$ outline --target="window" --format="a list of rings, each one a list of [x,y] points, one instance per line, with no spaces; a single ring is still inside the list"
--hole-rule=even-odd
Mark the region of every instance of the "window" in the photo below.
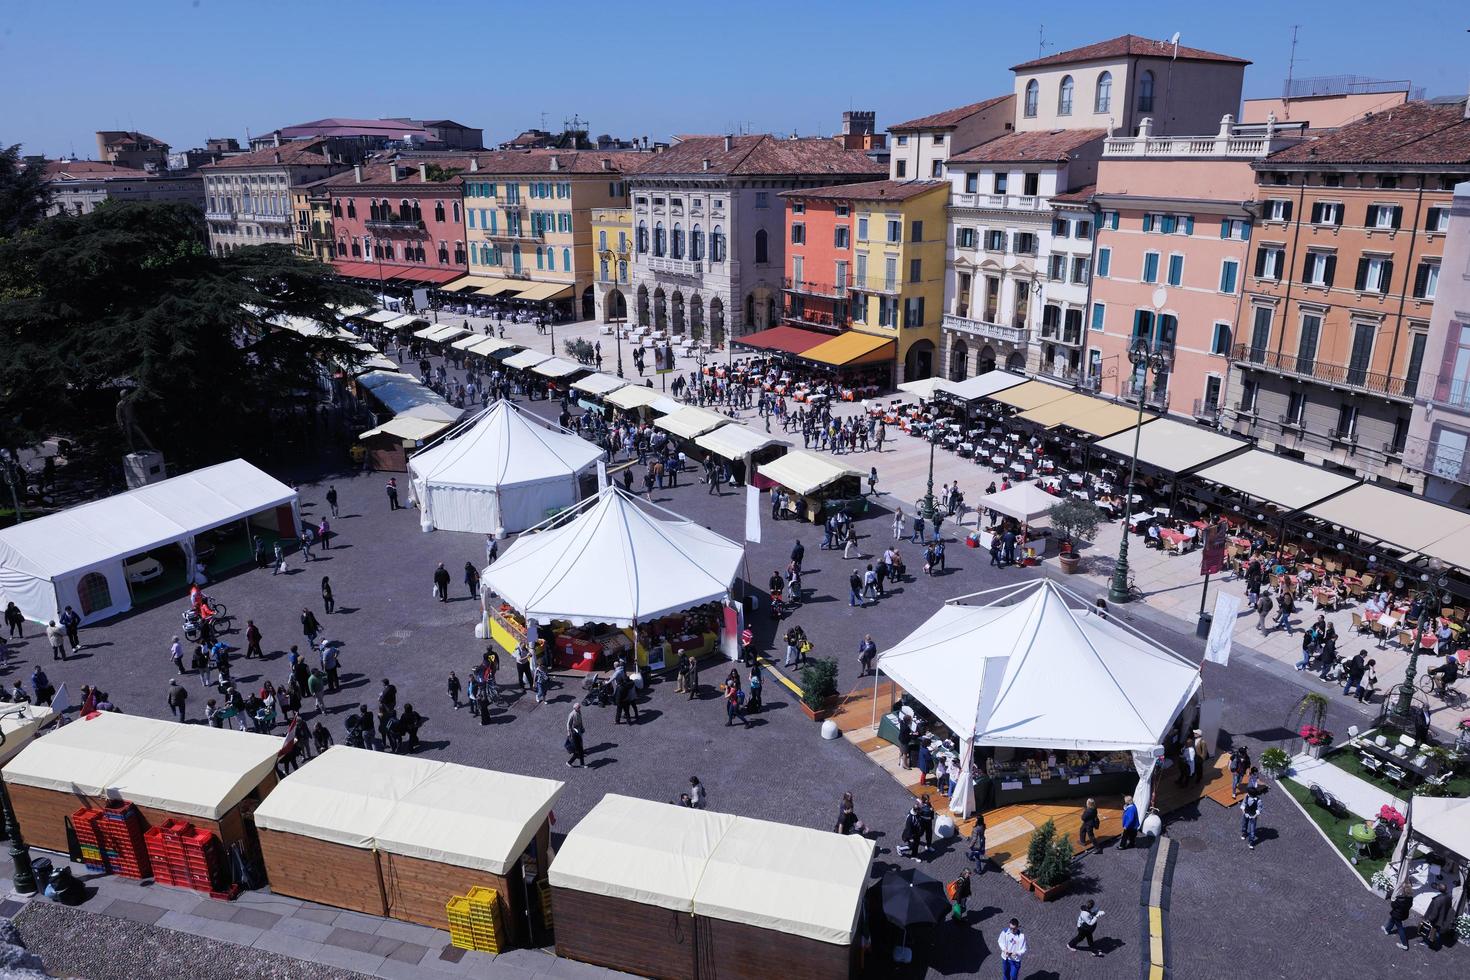
[[[1104,71],[1098,78],[1096,87],[1094,112],[1099,114],[1110,112],[1112,79],[1109,72]]]
[[[943,163],[939,160],[935,160],[931,162],[931,177],[935,178],[939,178],[943,177]]]
[[[834,229],[834,249],[846,249],[850,247],[850,231],[848,226],[836,226]]]
[[[1359,259],[1355,288],[1362,292],[1385,295],[1390,291],[1392,275],[1392,260],[1385,256],[1364,256]]]
[[[897,277],[897,257],[891,256],[885,256],[884,281],[884,288],[887,290],[892,290],[896,288],[898,280]]]
[[[1091,309],[1091,315],[1090,328],[1092,331],[1101,332],[1105,330],[1105,304],[1098,302],[1093,302]]]
[[[607,232],[604,230],[599,230],[598,235],[598,249],[605,252],[608,248],[608,243]]]
[[[1174,234],[1178,229],[1179,225],[1178,216],[1171,214],[1164,214],[1159,217],[1158,230],[1163,234]]]
[[[445,209],[442,201],[435,201],[435,222],[445,222]]]
[[[1306,398],[1305,393],[1298,390],[1289,392],[1288,404],[1284,422],[1289,425],[1301,426],[1305,414]]]
[[[475,209],[470,209],[468,216],[468,227],[472,229],[476,228]]]
[[[78,602],[84,615],[110,608],[113,604],[110,594],[110,585],[105,575],[98,572],[91,572],[81,577],[77,584]]]
[[[710,262],[721,262],[725,261],[726,247],[725,238],[721,226],[716,225],[711,232],[710,241]]]
[[[1003,172],[999,172],[994,174],[993,180],[994,194],[1001,195],[1007,193],[1008,181],[1008,173]]]
[[[768,192],[758,190],[755,194],[755,207],[758,209],[764,209],[769,207],[769,196]]]
[[[1070,222],[1066,218],[1060,217],[1055,217],[1052,222],[1052,233],[1054,237],[1061,238],[1065,238],[1069,237]]]
[[[1082,241],[1089,241],[1092,236],[1092,224],[1090,220],[1080,219],[1074,222],[1074,237]]]
[[[1437,281],[1439,277],[1440,263],[1439,259],[1427,259],[1422,261],[1416,271],[1413,296],[1418,299],[1434,299],[1437,291]]]
[[[1370,228],[1381,229],[1397,229],[1401,226],[1402,206],[1382,204],[1370,204],[1367,208],[1365,225]]]
[[[1071,282],[1074,284],[1086,284],[1089,279],[1089,267],[1090,263],[1088,258],[1083,256],[1075,256],[1072,260]]]
[[[903,327],[908,328],[916,328],[924,326],[925,298],[921,297],[907,298],[904,302],[904,316]]]
[[[897,243],[901,242],[902,224],[899,219],[887,219],[887,242],[892,243]]]
[[[1057,108],[1057,114],[1063,116],[1070,115],[1072,110],[1074,83],[1071,75],[1063,76],[1059,89]]]
[[[1169,285],[1176,286],[1182,285],[1182,274],[1184,263],[1184,255],[1175,253],[1169,255],[1168,259],[1167,276],[1167,281]]]
[[[1026,232],[1017,232],[1014,237],[1014,249],[1018,254],[1031,255],[1035,255],[1037,251],[1037,238],[1034,233]]]
[[[1254,381],[1248,378],[1243,378],[1241,389],[1241,397],[1237,407],[1239,412],[1254,413],[1256,408],[1257,387]]]
[[[897,138],[897,144],[901,146],[906,146],[908,143],[908,137],[905,135],[899,135]]]
[[[855,286],[861,289],[865,284],[867,276],[867,261],[868,257],[866,253],[857,253],[855,257],[855,274],[854,272]]]
[[[911,223],[911,236],[910,241],[914,243],[918,243],[923,241],[923,222],[920,220],[913,220]]]
[[[1226,218],[1221,221],[1221,239],[1249,240],[1249,222],[1243,219],[1232,219]]]
[[[672,257],[676,259],[680,259],[684,258],[684,245],[685,243],[684,232],[681,224],[676,222],[673,229],[672,248]]]
[[[991,230],[985,231],[985,250],[995,252],[1004,252],[1006,239],[1004,230]]]
[[[1339,408],[1337,424],[1333,435],[1342,439],[1351,439],[1355,437],[1356,433],[1357,406],[1353,404],[1344,402]]]
[[[835,206],[835,212],[838,217],[847,217],[850,212],[850,206],[844,203],[840,203]]]
[[[1381,174],[1378,178],[1378,184],[1379,188],[1390,189],[1397,188],[1399,185],[1398,176],[1390,174]]]
[[[636,249],[638,253],[647,253],[649,246],[648,231],[646,222],[640,221],[636,231]]]
[[[1158,252],[1149,252],[1145,253],[1142,274],[1142,282],[1149,283],[1158,283],[1160,256]]]
[[[1100,247],[1097,252],[1096,276],[1105,278],[1109,275],[1111,255],[1111,249],[1106,247]]]
[[[1227,259],[1222,262],[1219,292],[1227,294],[1235,294],[1239,272],[1239,263],[1233,259]]]
[[[1154,107],[1154,74],[1148,70],[1144,70],[1140,75],[1138,84],[1137,111],[1144,112],[1152,112]]]
[[[1311,224],[1336,227],[1342,225],[1343,205],[1338,202],[1319,202],[1312,203],[1311,214]]]
[[[768,248],[768,236],[766,230],[762,229],[757,231],[754,242],[755,252],[755,262],[758,264],[764,264],[769,261]]]
[[[1039,192],[1039,174],[1035,172],[1028,172],[1023,174],[1023,194],[1027,196],[1037,196]]]
[[[1270,334],[1273,316],[1272,308],[1265,306],[1255,306],[1253,310],[1252,330],[1249,359],[1258,363],[1264,360],[1265,355],[1269,348]]]
[[[932,135],[931,140],[932,144],[937,145],[942,145],[945,136],[941,133],[936,133]]]
[[[791,226],[791,242],[794,244],[804,244],[804,224],[800,223],[793,223]]]
[[[974,172],[969,172],[964,174],[964,192],[973,194],[978,192],[978,173]]]
[[[1313,313],[1304,313],[1301,318],[1300,335],[1298,339],[1297,370],[1304,374],[1312,375],[1315,364],[1315,359],[1320,341],[1322,319],[1321,315]]]
[[[1065,282],[1067,267],[1067,256],[1058,254],[1049,256],[1048,263],[1048,278],[1053,281]]]
[[[1039,99],[1039,82],[1035,79],[1030,79],[1024,88],[1023,113],[1025,118],[1033,118],[1037,116]]]
[[[1411,332],[1410,341],[1411,345],[1405,373],[1405,393],[1416,393],[1422,370],[1422,365],[1427,343],[1428,335],[1426,331]]]
[[[1285,199],[1270,199],[1264,202],[1263,215],[1265,220],[1287,222],[1291,220],[1293,202]]]
[[[696,224],[693,228],[691,234],[691,239],[690,258],[694,261],[698,262],[703,260],[704,256],[704,234],[700,225]]]
[[[1445,206],[1429,207],[1426,213],[1425,231],[1430,232],[1447,232],[1449,228],[1450,208]]]
[[[1228,356],[1230,352],[1232,340],[1230,324],[1223,322],[1214,323],[1211,348],[1211,353],[1215,355]]]
[[[898,160],[896,163],[896,177],[901,179],[907,177],[907,161],[903,160]]]
[[[666,255],[667,245],[666,231],[661,221],[656,223],[654,231],[653,254],[660,257]]]
[[[918,283],[922,282],[922,260],[918,258],[910,259],[909,266],[909,277],[908,281],[911,283]]]
[[[1336,258],[1334,253],[1318,250],[1309,250],[1304,261],[1303,281],[1309,285],[1331,288],[1334,280]]]
[[[1347,383],[1355,385],[1364,385],[1370,361],[1377,328],[1374,323],[1356,323],[1354,327],[1354,333],[1347,374]]]
[[[354,220],[357,216],[355,205],[355,202],[350,198],[347,202],[347,217]]]
[[[791,212],[794,214],[804,214],[805,210],[805,204],[800,201],[793,201],[791,204]]]
[[[628,265],[626,260],[618,260],[618,282],[625,283],[629,282]]]
[[[975,247],[975,229],[967,227],[960,227],[956,229],[956,247],[968,249]]]
[[[864,242],[868,240],[868,228],[869,220],[867,216],[863,215],[858,218],[857,225],[857,232],[858,240]]]
[[[1263,245],[1257,250],[1254,273],[1257,278],[1274,281],[1279,281],[1281,277],[1284,257],[1284,251],[1281,246],[1269,245]]]

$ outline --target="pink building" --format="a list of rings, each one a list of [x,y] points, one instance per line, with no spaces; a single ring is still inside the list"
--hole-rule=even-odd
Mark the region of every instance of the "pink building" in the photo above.
[[[1226,115],[1217,134],[1200,137],[1154,137],[1146,118],[1137,136],[1110,137],[1105,142],[1092,201],[1099,214],[1086,344],[1088,385],[1105,395],[1132,400],[1141,393],[1127,352],[1139,337],[1167,351],[1173,362],[1169,371],[1151,378],[1143,400],[1154,408],[1214,423],[1227,386],[1232,338],[1237,334],[1240,299],[1245,285],[1257,179],[1250,163],[1298,138],[1300,127],[1238,126]]]

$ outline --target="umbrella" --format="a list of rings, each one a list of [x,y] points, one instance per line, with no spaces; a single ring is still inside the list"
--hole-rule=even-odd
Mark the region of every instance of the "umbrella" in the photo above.
[[[940,882],[917,868],[905,868],[890,873],[882,879],[881,894],[884,914],[890,921],[906,930],[910,926],[934,924],[950,911],[951,905]]]

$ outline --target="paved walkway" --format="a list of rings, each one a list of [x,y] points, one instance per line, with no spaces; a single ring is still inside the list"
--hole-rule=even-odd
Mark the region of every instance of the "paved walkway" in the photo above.
[[[1338,799],[1350,811],[1367,820],[1375,819],[1384,805],[1392,806],[1400,812],[1406,812],[1406,803],[1387,791],[1322,759],[1314,758],[1300,753],[1292,759],[1288,778],[1304,786],[1309,786],[1315,783]]]

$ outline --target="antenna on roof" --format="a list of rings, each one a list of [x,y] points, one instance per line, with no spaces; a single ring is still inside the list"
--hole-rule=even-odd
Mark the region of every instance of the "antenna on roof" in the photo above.
[[[1292,83],[1294,70],[1295,54],[1297,48],[1299,25],[1292,25],[1292,30],[1288,70],[1283,99],[1283,120],[1290,120],[1289,106],[1292,89]]]
[[[1038,58],[1044,56],[1044,49],[1047,45],[1045,38],[1045,30],[1044,23],[1038,24]]]

